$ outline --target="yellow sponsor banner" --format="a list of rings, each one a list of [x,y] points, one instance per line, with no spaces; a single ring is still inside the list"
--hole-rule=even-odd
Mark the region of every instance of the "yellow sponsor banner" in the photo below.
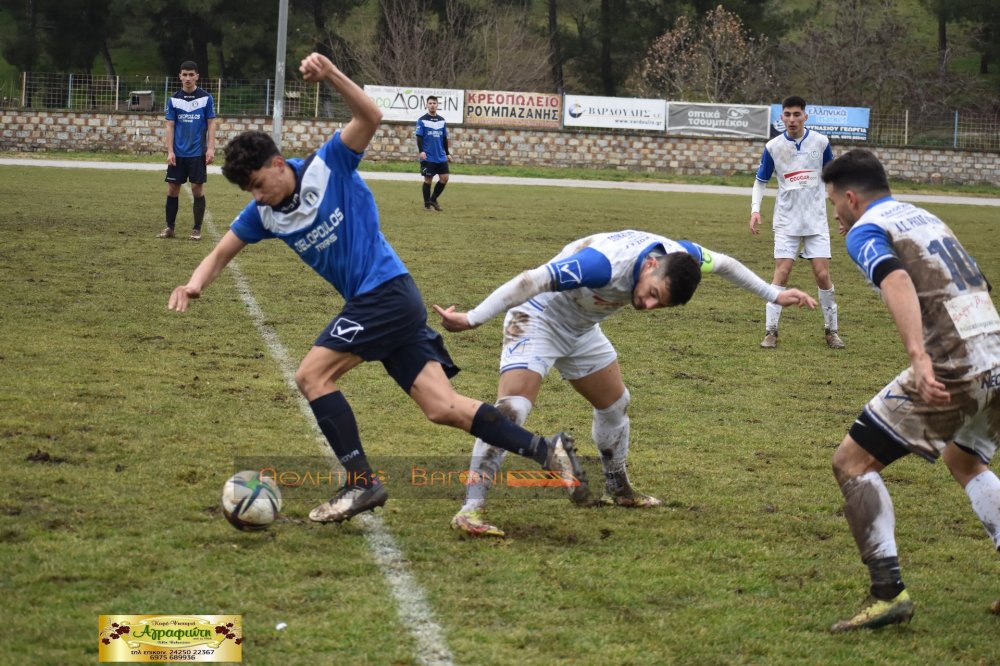
[[[491,125],[548,128],[560,128],[562,113],[562,99],[560,95],[544,93],[530,93],[484,90],[466,90],[465,123],[471,125]]]
[[[99,620],[99,662],[242,662],[243,629],[241,615],[100,615]]]

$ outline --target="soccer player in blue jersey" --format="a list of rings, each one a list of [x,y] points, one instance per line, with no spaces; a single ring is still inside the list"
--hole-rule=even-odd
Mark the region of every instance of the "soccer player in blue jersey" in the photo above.
[[[844,514],[871,578],[870,596],[858,614],[832,625],[834,633],[910,621],[914,608],[901,576],[895,536],[895,518],[891,499],[880,473],[887,465],[912,452],[932,462],[941,457],[966,494],[995,547],[1000,551],[1000,479],[988,467],[1000,443],[1000,317],[990,297],[990,284],[949,227],[933,213],[893,199],[883,166],[869,150],[853,149],[825,167],[822,177],[850,255],[886,303],[911,363],[868,403],[833,456],[833,470],[845,500]],[[1000,612],[1000,601],[996,601],[992,611]]]
[[[334,498],[315,508],[308,516],[316,522],[339,522],[384,504],[388,493],[364,454],[353,412],[336,381],[363,361],[378,361],[432,422],[460,428],[497,446],[537,460],[545,469],[557,472],[566,485],[586,484],[570,438],[562,432],[551,438],[537,437],[512,422],[494,407],[455,393],[449,378],[458,372],[444,345],[440,334],[427,326],[423,299],[408,271],[380,231],[377,208],[371,192],[356,169],[383,116],[371,99],[327,58],[313,52],[301,62],[300,69],[306,82],[325,82],[341,95],[353,116],[346,126],[306,159],[284,159],[268,134],[252,131],[237,136],[227,145],[223,175],[255,198],[237,217],[223,238],[196,269],[187,284],[173,289],[167,307],[183,312],[246,245],[270,238],[280,238],[344,297],[344,308],[325,327],[299,366],[295,378],[328,442],[347,473],[347,481]]]
[[[816,301],[796,288],[783,290],[768,284],[736,260],[688,241],[675,241],[647,232],[629,230],[595,235],[572,242],[546,264],[524,272],[503,285],[468,313],[433,306],[448,331],[464,331],[478,326],[505,311],[497,408],[518,424],[523,424],[537,399],[544,377],[554,367],[593,408],[592,436],[600,454],[605,480],[605,492],[599,503],[632,508],[649,508],[661,505],[660,499],[635,491],[629,480],[626,467],[630,428],[628,408],[631,396],[622,379],[616,350],[600,328],[600,322],[629,305],[640,311],[682,305],[690,300],[704,272],[716,274],[772,303],[816,306]],[[503,530],[487,521],[484,498],[500,467],[504,452],[479,439],[474,443],[466,502],[452,520],[452,528],[473,535],[504,537]],[[577,489],[570,495],[573,502],[590,503],[588,492]]]
[[[437,114],[438,100],[437,96],[428,96],[426,100],[427,112],[416,121],[416,137],[419,154],[421,173],[424,179],[422,189],[425,210],[442,211],[438,199],[445,188],[449,178],[449,149],[446,122],[444,118]],[[438,175],[438,182],[431,191],[434,175]]]
[[[166,204],[166,228],[159,234],[159,238],[174,238],[181,186],[188,181],[192,183],[194,225],[189,240],[200,240],[206,204],[203,187],[207,179],[207,164],[214,162],[216,115],[212,96],[197,85],[199,78],[198,65],[191,60],[181,63],[179,77],[183,87],[167,100],[165,112],[166,122],[167,172],[165,180],[168,185]]]
[[[778,188],[773,220],[775,265],[772,284],[779,288],[787,284],[796,256],[810,260],[818,291],[820,305],[823,312],[826,344],[832,349],[841,349],[845,346],[838,332],[838,312],[830,272],[831,244],[825,197],[820,177],[822,167],[833,159],[829,141],[826,136],[805,127],[808,117],[805,100],[797,96],[791,96],[782,101],[782,118],[786,131],[769,141],[763,151],[753,190],[749,228],[752,235],[760,234],[760,210],[767,183],[774,174],[777,178]],[[765,309],[765,335],[760,345],[763,349],[777,347],[781,306],[769,302]]]

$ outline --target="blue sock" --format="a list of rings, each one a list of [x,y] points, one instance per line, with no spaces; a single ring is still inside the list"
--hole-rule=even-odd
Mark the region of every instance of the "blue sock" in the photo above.
[[[517,425],[508,418],[493,405],[483,403],[476,413],[469,433],[489,444],[526,457],[532,458],[541,464],[545,462],[548,452],[548,443],[544,438],[534,434]]]
[[[378,478],[373,474],[363,449],[353,411],[341,391],[336,391],[315,399],[309,403],[320,428],[338,459],[347,472],[346,485],[351,486],[365,485],[378,482]]]

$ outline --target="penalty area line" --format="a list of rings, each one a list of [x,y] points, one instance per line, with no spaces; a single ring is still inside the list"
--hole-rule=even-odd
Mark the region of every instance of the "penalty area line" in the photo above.
[[[453,658],[441,627],[436,621],[423,590],[410,571],[406,558],[382,517],[369,512],[358,517],[368,546],[395,600],[398,617],[416,642],[416,657],[420,663],[430,666],[453,666]],[[337,464],[316,421],[308,402],[298,389],[294,377],[297,366],[274,328],[267,324],[264,314],[250,286],[250,282],[235,259],[228,266],[236,285],[237,290],[249,313],[253,323],[279,368],[286,383],[296,396],[300,411],[312,428],[322,448],[322,454],[333,464]],[[205,209],[204,226],[216,244],[221,238],[213,222],[210,212]],[[185,184],[185,192],[192,197],[189,185]]]

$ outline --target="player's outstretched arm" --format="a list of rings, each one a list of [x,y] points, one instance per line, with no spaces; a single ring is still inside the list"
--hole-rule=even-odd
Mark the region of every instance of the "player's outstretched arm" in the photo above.
[[[187,284],[176,287],[171,294],[168,301],[168,309],[183,312],[188,308],[190,300],[199,298],[203,289],[211,284],[228,264],[246,245],[232,231],[228,231],[211,252],[202,261],[193,273]]]
[[[905,270],[899,269],[888,274],[879,285],[885,302],[893,318],[911,362],[912,369],[920,397],[930,405],[943,405],[950,403],[950,395],[943,384],[935,377],[931,360],[924,348],[922,320],[919,301],[914,285],[909,275]]]
[[[375,133],[382,119],[382,113],[364,91],[340,70],[326,57],[318,53],[312,53],[300,62],[300,71],[307,82],[325,82],[342,96],[352,114],[352,118],[341,132],[341,139],[345,145],[356,153],[360,153],[365,150]]]
[[[476,327],[511,308],[521,304],[544,291],[553,290],[554,287],[548,265],[544,265],[523,272],[498,288],[472,310],[466,313],[454,311],[454,306],[444,309],[437,305],[432,306],[442,318],[442,325],[449,331],[457,332]]]
[[[728,281],[752,293],[756,294],[765,300],[782,305],[805,305],[814,310],[817,304],[813,298],[804,292],[794,289],[779,290],[762,279],[739,261],[727,255],[702,248],[706,258],[710,262],[711,272],[719,275]]]

